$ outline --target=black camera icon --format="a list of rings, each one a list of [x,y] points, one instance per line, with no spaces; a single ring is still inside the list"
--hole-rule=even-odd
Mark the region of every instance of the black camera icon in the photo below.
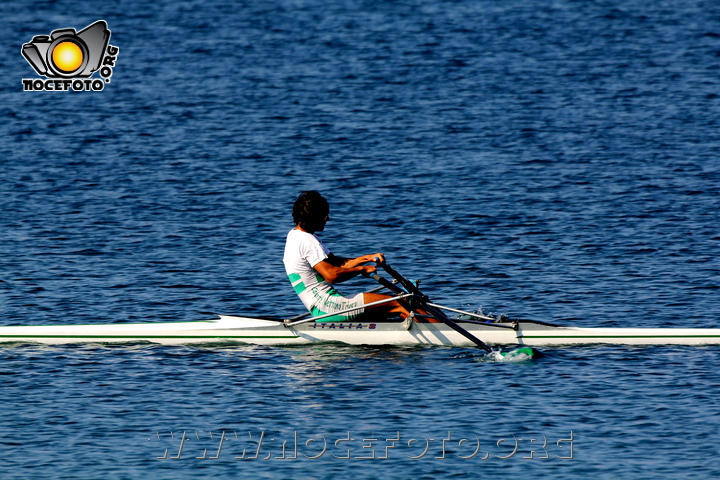
[[[110,32],[105,21],[99,20],[77,33],[74,28],[59,29],[52,31],[49,36],[45,35],[35,36],[30,42],[23,45],[22,54],[38,74],[51,78],[84,78],[89,77],[100,68],[104,53],[110,38]]]

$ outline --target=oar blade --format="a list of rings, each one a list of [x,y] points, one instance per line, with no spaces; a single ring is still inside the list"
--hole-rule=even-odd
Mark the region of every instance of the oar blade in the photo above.
[[[533,360],[542,357],[542,353],[538,350],[532,347],[526,347],[520,347],[507,352],[499,352],[502,357],[507,360]]]

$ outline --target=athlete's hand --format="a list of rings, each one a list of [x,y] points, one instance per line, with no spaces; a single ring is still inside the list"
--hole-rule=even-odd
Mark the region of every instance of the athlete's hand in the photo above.
[[[369,277],[376,272],[377,268],[375,265],[364,265],[366,266],[362,266],[363,271],[362,274],[364,276]]]
[[[385,263],[385,258],[383,254],[381,253],[376,253],[368,256],[371,257],[371,261],[375,262],[377,265],[381,265]]]

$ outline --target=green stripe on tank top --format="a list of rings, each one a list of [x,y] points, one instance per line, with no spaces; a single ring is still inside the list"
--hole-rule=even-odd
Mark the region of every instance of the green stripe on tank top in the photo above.
[[[298,284],[293,283],[301,279],[301,275],[294,273],[292,273],[287,275],[293,285],[294,290],[297,295],[298,293],[298,295],[306,290],[306,287],[305,285],[301,280]]]
[[[317,323],[336,322],[340,322],[351,321],[352,319],[347,316],[343,315],[333,315],[333,316],[321,319],[316,321]],[[327,314],[329,312],[324,312],[316,307],[314,305],[310,312],[313,317],[315,317]]]
[[[334,297],[340,297],[343,295],[340,293],[335,289],[331,287],[330,290],[328,290],[327,294]],[[323,276],[319,274],[316,274],[316,280],[320,283],[325,282],[325,280]]]

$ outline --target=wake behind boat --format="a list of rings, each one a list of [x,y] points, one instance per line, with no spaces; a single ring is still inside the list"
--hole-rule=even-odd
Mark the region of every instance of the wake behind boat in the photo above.
[[[354,322],[322,322],[323,317],[306,318],[307,314],[287,319],[277,318],[261,318],[221,315],[215,320],[180,322],[54,326],[0,326],[0,342],[35,342],[45,344],[63,344],[84,342],[117,343],[143,341],[167,345],[199,344],[213,342],[232,342],[263,345],[294,345],[324,342],[339,342],[354,345],[434,345],[466,347],[476,345],[490,352],[490,345],[517,345],[530,347],[556,345],[601,344],[642,345],[703,345],[720,344],[720,329],[664,328],[583,328],[564,326],[538,321],[488,317],[477,313],[467,312],[433,303],[411,282],[386,265],[381,265],[398,283],[391,283],[374,273],[373,278],[396,294],[386,301],[405,301],[416,311],[421,309],[432,314],[432,318],[419,314],[403,321],[394,319],[366,317]],[[443,311],[458,313],[460,317],[448,318]]]

